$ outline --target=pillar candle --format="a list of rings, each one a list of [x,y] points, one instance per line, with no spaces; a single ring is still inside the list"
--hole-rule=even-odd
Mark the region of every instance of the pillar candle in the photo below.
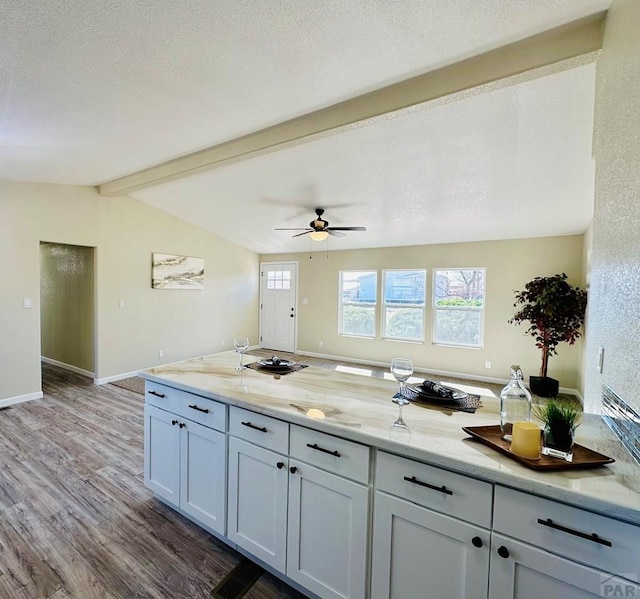
[[[541,448],[541,429],[535,423],[523,421],[513,423],[511,450],[515,455],[531,459],[539,459]]]

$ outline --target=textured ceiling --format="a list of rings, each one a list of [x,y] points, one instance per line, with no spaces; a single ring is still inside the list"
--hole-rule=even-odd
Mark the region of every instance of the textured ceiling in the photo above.
[[[326,0],[319,2],[244,0],[191,0],[185,4],[167,0],[82,2],[69,0],[22,2],[0,0],[0,179],[83,184],[104,182],[443,66],[607,8],[609,0],[402,0]],[[303,145],[139,192],[134,196],[262,252],[308,249],[307,240],[290,240],[272,227],[307,225],[315,205],[329,206],[326,216],[334,225],[366,225],[369,231],[330,241],[330,249],[406,244],[419,234],[418,243],[467,240],[471,234],[482,239],[581,232],[589,221],[593,196],[593,166],[589,160],[593,94],[593,67],[583,67],[534,81],[404,113]],[[565,210],[545,230],[534,216],[550,207]],[[506,215],[523,217],[517,226]]]

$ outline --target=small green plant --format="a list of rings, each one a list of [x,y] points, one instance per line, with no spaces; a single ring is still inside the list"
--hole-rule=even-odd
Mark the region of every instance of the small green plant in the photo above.
[[[553,447],[564,448],[570,448],[572,444],[574,430],[580,422],[582,415],[581,410],[569,405],[564,405],[554,400],[550,400],[544,404],[533,406],[533,413],[543,424],[545,428],[545,439],[548,444]]]

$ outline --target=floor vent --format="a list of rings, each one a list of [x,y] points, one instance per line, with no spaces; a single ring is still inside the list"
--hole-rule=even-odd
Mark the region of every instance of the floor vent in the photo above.
[[[263,573],[264,569],[247,559],[242,559],[214,588],[211,592],[211,597],[218,599],[241,599],[257,581]]]
[[[602,394],[602,411],[604,419],[636,462],[640,465],[640,416],[628,403],[623,400],[608,386],[604,384]]]

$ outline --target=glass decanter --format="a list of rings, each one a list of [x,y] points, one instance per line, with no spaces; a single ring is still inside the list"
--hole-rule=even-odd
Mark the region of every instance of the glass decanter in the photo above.
[[[500,394],[500,426],[502,438],[506,441],[511,441],[511,436],[513,423],[519,421],[531,421],[532,397],[530,393],[524,385],[523,375],[519,365],[511,365],[510,378],[509,382],[502,390]]]

